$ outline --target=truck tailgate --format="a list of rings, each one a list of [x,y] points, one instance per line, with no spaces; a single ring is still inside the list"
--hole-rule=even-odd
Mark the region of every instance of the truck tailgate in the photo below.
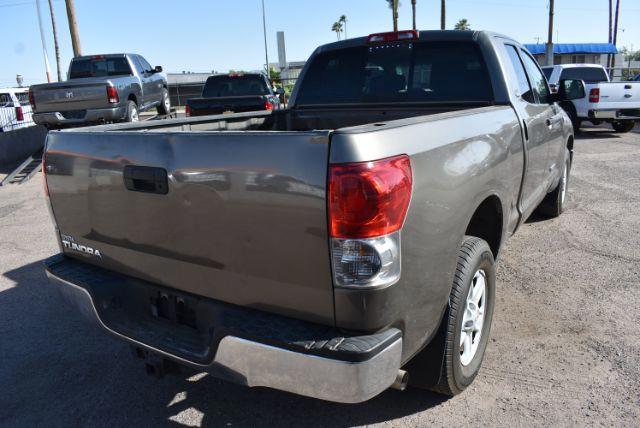
[[[592,103],[592,108],[607,109],[640,109],[640,82],[604,82],[595,84],[587,84],[587,92],[589,93],[592,88],[599,88],[599,103]]]
[[[327,171],[329,131],[297,132],[212,132],[170,133],[73,131],[49,133],[45,158],[47,182],[53,213],[63,240],[77,245],[64,244],[63,251],[68,255],[99,266],[169,287],[223,301],[326,324],[334,324],[333,293],[328,246],[325,192]],[[163,169],[167,172],[167,186],[159,192],[144,179],[154,180]],[[133,166],[156,168],[133,176],[134,191],[125,186],[125,166],[130,180]]]
[[[188,100],[188,104],[191,109],[191,115],[206,115],[219,114],[223,112],[247,112],[252,111],[265,110],[266,97],[262,96],[236,96],[234,97],[195,98]]]
[[[106,81],[98,82],[91,78],[85,79],[75,79],[71,81],[44,85],[34,88],[34,95],[38,113],[70,111],[104,108],[109,108],[106,89],[107,85]]]

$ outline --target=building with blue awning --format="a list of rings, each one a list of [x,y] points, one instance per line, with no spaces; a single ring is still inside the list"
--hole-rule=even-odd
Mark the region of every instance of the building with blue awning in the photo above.
[[[606,66],[608,55],[616,55],[616,63],[620,64],[622,60],[622,56],[620,55],[616,46],[610,43],[557,43],[553,45],[554,60],[554,64],[577,64],[581,63],[600,64]],[[545,64],[546,46],[543,42],[538,44],[525,44],[526,49],[533,55],[540,64]]]

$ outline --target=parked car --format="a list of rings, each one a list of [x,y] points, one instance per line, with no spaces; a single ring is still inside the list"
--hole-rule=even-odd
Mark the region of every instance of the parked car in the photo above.
[[[579,131],[582,121],[590,121],[593,125],[598,125],[604,122],[610,123],[616,132],[628,132],[632,130],[636,121],[640,119],[640,84],[629,82],[611,82],[608,73],[603,66],[595,64],[567,64],[544,67],[542,68],[552,87],[558,87],[560,80],[580,80],[584,82],[585,92],[584,97],[561,104],[572,120],[575,132]]]
[[[46,261],[46,274],[69,302],[104,329],[132,345],[151,373],[161,374],[176,362],[249,386],[265,386],[336,402],[363,402],[390,387],[402,389],[407,383],[451,396],[467,388],[478,373],[487,346],[496,299],[495,263],[506,241],[536,208],[553,217],[565,211],[574,140],[569,117],[554,103],[567,97],[562,91],[552,95],[534,58],[515,40],[487,32],[457,31],[403,31],[341,41],[318,47],[307,62],[294,89],[288,109],[169,120],[156,123],[123,124],[48,133],[45,182],[62,253]]]
[[[26,127],[33,125],[32,116],[32,110],[29,103],[28,88],[0,88],[0,132],[5,132]]]
[[[214,75],[208,78],[204,86],[201,98],[187,99],[185,110],[186,116],[197,116],[236,112],[242,112],[266,110],[270,111],[280,109],[280,94],[285,94],[282,89],[274,90],[264,74],[258,73],[233,73],[229,74]]]
[[[159,114],[168,114],[171,110],[166,78],[160,74],[163,70],[161,66],[152,67],[142,56],[135,54],[109,54],[77,57],[71,61],[68,73],[68,80],[63,82],[35,85],[31,87],[30,96],[31,104],[34,110],[34,121],[50,128],[112,122],[134,122],[139,120],[139,113],[156,107]]]
[[[638,74],[635,78],[634,80],[636,81],[640,81],[640,74]]]

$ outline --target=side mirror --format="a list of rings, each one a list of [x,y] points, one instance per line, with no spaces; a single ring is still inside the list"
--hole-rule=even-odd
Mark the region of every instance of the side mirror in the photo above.
[[[559,101],[569,101],[577,99],[585,98],[586,94],[584,81],[580,80],[569,79],[565,79],[560,81],[558,87],[558,95]]]
[[[285,93],[285,92],[284,88],[280,87],[277,87],[275,91],[276,93],[276,94],[280,95],[284,95]]]
[[[154,71],[156,73],[161,73],[163,70],[162,66],[155,66]]]

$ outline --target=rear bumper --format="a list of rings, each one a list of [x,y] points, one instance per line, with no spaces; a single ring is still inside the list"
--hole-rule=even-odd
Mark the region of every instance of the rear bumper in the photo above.
[[[393,328],[373,335],[349,336],[330,328],[199,298],[197,311],[210,313],[217,324],[207,329],[210,333],[201,353],[194,351],[195,333],[182,326],[171,326],[166,321],[132,315],[125,307],[110,309],[111,302],[122,299],[148,301],[134,296],[128,296],[129,290],[141,287],[153,290],[157,287],[59,255],[45,261],[47,276],[63,297],[89,320],[108,332],[140,348],[185,365],[209,372],[215,376],[249,386],[263,386],[330,401],[346,403],[364,402],[392,386],[401,366],[402,340],[400,331]],[[126,288],[124,295],[117,291]]]
[[[588,111],[588,119],[605,120],[640,120],[640,110],[613,109],[593,109]]]
[[[76,112],[75,117],[65,118],[63,112],[54,112],[34,113],[33,118],[34,122],[41,125],[58,126],[62,126],[79,124],[96,123],[116,121],[124,119],[126,114],[126,106],[119,106],[119,107],[100,109],[90,109]]]

